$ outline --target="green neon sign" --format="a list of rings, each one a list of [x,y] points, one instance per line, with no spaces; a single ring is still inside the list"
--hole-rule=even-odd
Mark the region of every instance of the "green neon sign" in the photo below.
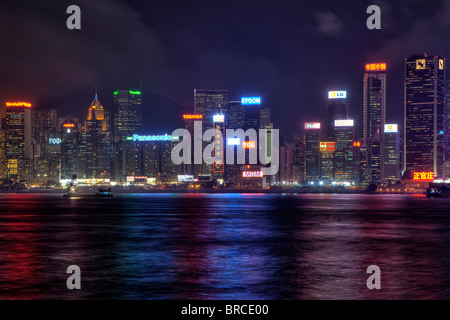
[[[142,94],[140,93],[142,92],[138,91],[129,90],[129,94],[138,95]]]
[[[129,141],[133,140],[133,137],[127,137],[128,142]]]
[[[117,95],[118,93],[118,91],[114,91],[114,95]]]

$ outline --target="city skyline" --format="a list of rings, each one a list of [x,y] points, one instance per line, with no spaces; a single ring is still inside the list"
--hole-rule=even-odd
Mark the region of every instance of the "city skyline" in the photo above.
[[[9,40],[8,50],[0,54],[0,58],[10,61],[3,71],[10,76],[0,83],[0,105],[19,98],[33,101],[36,108],[56,108],[62,112],[71,112],[73,117],[81,117],[87,100],[91,100],[93,89],[97,82],[102,103],[108,108],[113,105],[113,98],[107,93],[113,90],[140,87],[141,79],[145,95],[143,112],[147,128],[159,131],[168,126],[178,127],[180,122],[165,116],[169,113],[186,113],[192,107],[191,94],[193,88],[226,89],[237,96],[264,96],[267,103],[281,112],[274,112],[273,119],[288,136],[294,134],[309,117],[321,117],[326,111],[326,91],[345,87],[349,94],[349,109],[358,124],[362,119],[362,93],[360,89],[360,66],[367,61],[385,61],[389,67],[388,116],[394,122],[402,121],[403,105],[403,58],[410,54],[427,52],[448,56],[450,47],[439,38],[449,30],[444,21],[450,12],[449,4],[437,0],[425,10],[420,10],[420,2],[411,0],[407,6],[394,3],[383,3],[382,25],[384,33],[371,32],[365,26],[367,4],[363,3],[325,1],[301,5],[296,2],[288,2],[283,6],[274,6],[268,3],[230,1],[220,5],[198,0],[195,5],[172,1],[180,11],[173,12],[170,5],[154,2],[152,8],[140,1],[108,1],[108,15],[102,11],[102,0],[95,6],[86,1],[79,1],[83,18],[83,26],[78,34],[69,32],[64,24],[58,25],[66,16],[58,17],[57,11],[65,12],[64,1],[57,4],[45,0],[38,4],[23,0],[5,5],[10,12],[21,13],[28,17],[28,12],[35,12],[34,17],[21,19],[19,26],[11,14],[0,22],[9,24],[4,30],[16,26],[23,30],[19,39],[5,33],[5,39]],[[35,64],[26,68],[19,62],[26,55],[32,56]],[[32,40],[40,34],[45,34],[44,42]],[[423,36],[429,28],[436,29],[432,36]],[[41,81],[48,69],[54,76]],[[119,30],[114,25],[118,19],[125,26]],[[210,18],[220,11],[221,21]],[[51,25],[53,32],[47,33],[44,25]],[[53,52],[44,45],[49,42],[53,44]],[[107,50],[115,45],[119,45],[121,50]],[[288,113],[299,119],[293,122]]]

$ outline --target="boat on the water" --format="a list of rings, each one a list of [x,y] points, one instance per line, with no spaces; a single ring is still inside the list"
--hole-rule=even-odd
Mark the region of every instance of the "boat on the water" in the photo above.
[[[111,188],[99,188],[99,192],[97,193],[96,194],[97,197],[113,197],[111,190]]]
[[[88,193],[83,193],[77,192],[75,188],[72,187],[68,188],[68,189],[67,193],[62,196],[65,198],[84,198],[88,197],[107,198],[113,197],[111,190],[111,188],[99,188],[99,192],[95,193],[96,194]]]
[[[446,183],[430,182],[429,187],[426,191],[426,195],[427,197],[440,198],[450,198],[450,183]]]

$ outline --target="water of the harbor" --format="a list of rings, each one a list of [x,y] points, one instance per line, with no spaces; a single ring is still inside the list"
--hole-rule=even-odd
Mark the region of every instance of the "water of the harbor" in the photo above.
[[[293,195],[273,194],[122,194],[109,199],[85,198],[64,200],[60,194],[0,194],[0,299],[450,299],[450,199],[430,199],[420,195],[304,194]],[[81,290],[69,290],[66,286],[68,265],[78,265],[81,270]],[[381,290],[369,290],[366,285],[368,265],[378,265],[381,270]]]

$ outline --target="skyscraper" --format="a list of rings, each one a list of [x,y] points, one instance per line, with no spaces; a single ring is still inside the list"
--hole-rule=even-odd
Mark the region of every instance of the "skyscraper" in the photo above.
[[[8,174],[11,177],[27,177],[27,175],[31,174],[32,140],[31,111],[31,104],[24,102],[7,102],[6,105],[5,135],[6,141],[6,154]]]
[[[444,122],[444,166],[443,173],[444,177],[450,177],[450,82],[447,78],[446,81],[446,94]]]
[[[344,120],[348,119],[348,114],[347,91],[329,91],[328,94],[327,119],[326,131],[326,135],[329,140],[334,141],[334,120]]]
[[[213,129],[213,115],[217,114],[221,114],[226,115],[228,112],[228,90],[214,90],[198,89],[194,89],[194,114],[202,114],[202,129],[203,133],[208,129]],[[198,172],[195,172],[196,175],[209,176],[213,173],[212,166],[206,164],[204,161],[201,166],[198,166]],[[208,142],[203,141],[203,151]],[[195,168],[197,169],[197,165]]]
[[[305,131],[305,164],[306,180],[312,182],[319,180],[320,176],[320,152],[321,130],[321,122],[306,122],[304,127]]]
[[[294,136],[294,141],[292,153],[292,169],[293,183],[301,184],[306,178],[305,175],[305,134],[301,133]]]
[[[383,159],[384,155],[381,151],[383,148],[383,132],[386,115],[386,63],[370,63],[365,66],[363,89],[363,134],[362,147],[365,156],[366,174],[367,182],[378,183],[381,178],[381,165],[384,161]]]
[[[334,160],[335,146],[335,142],[320,142],[320,160],[321,164],[320,173],[320,179],[323,181],[330,182],[334,180]]]
[[[130,162],[135,162],[135,159],[126,156],[132,152],[133,154],[134,144],[127,141],[127,137],[140,132],[142,125],[142,95],[141,91],[127,90],[118,90],[114,92],[114,107],[115,111],[114,120],[114,155],[115,155],[113,163],[114,169],[114,177],[117,182],[121,183],[125,183],[126,177],[129,173],[131,167],[135,167],[135,164]]]
[[[88,115],[85,126],[86,150],[86,178],[107,179],[111,177],[112,136],[109,130],[108,120],[104,109],[96,94],[95,97],[88,111]]]
[[[353,180],[354,172],[353,146],[354,138],[354,121],[350,119],[346,120],[335,120],[335,134],[334,132],[335,139],[335,167],[334,165],[335,179],[337,181],[346,181],[348,182]]]
[[[228,110],[228,90],[214,90],[198,89],[194,89],[194,114],[202,114],[202,119],[203,131],[213,127],[213,115],[218,113],[227,114]]]
[[[400,137],[398,128],[398,124],[385,124],[384,129],[384,159],[382,171],[382,180],[391,182],[396,183],[400,178]]]
[[[79,130],[78,125],[75,121],[68,119],[61,124],[61,179],[72,179],[73,175],[79,175],[80,169],[79,165],[80,147],[80,142],[81,138]]]
[[[411,174],[415,172],[433,172],[435,176],[441,177],[443,173],[444,145],[444,113],[445,91],[445,62],[444,58],[437,56],[428,56],[426,53],[422,55],[413,55],[405,60],[405,76],[404,133],[404,158],[404,169]]]

